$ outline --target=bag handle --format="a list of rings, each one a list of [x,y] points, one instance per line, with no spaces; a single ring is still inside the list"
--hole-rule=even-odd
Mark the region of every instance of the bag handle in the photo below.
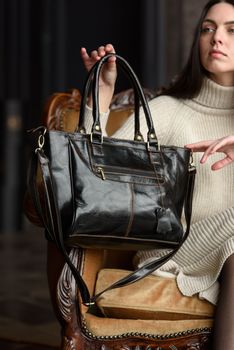
[[[87,97],[81,99],[80,112],[80,114],[78,126],[78,131],[82,133],[86,133],[86,131],[84,125],[85,108],[87,99],[90,89],[94,73],[95,68],[95,64],[89,72],[84,85],[82,96],[86,96]],[[140,104],[138,95],[136,90],[133,86],[134,96],[134,107],[135,125],[134,140],[137,141],[142,141],[143,137],[141,133],[139,132],[140,128],[140,117],[139,119]]]
[[[186,223],[187,227],[183,238],[178,247],[170,252],[165,256],[143,266],[127,276],[113,284],[95,296],[91,297],[86,284],[79,272],[72,262],[67,252],[64,240],[60,213],[53,179],[49,160],[44,153],[43,148],[38,148],[32,158],[31,165],[31,169],[29,175],[30,180],[29,183],[30,193],[31,191],[35,207],[40,217],[42,217],[49,234],[54,240],[58,248],[63,255],[65,260],[70,268],[77,284],[83,304],[87,306],[93,305],[100,296],[105,292],[112,289],[126,286],[143,278],[150,274],[170,259],[177,252],[188,236],[190,227],[192,207],[192,197],[196,171],[195,167],[191,167],[189,173],[188,182],[184,204],[184,208]],[[36,185],[36,174],[37,164],[39,164],[41,168],[43,181],[45,189],[47,216],[42,209],[38,189]]]
[[[126,60],[122,57],[114,53],[110,53],[101,58],[92,68],[89,73],[85,84],[82,96],[80,113],[80,117],[78,127],[79,132],[85,132],[84,123],[85,107],[89,92],[92,81],[93,114],[93,118],[92,135],[94,139],[98,142],[98,140],[102,140],[102,134],[100,122],[99,97],[99,80],[102,67],[110,57],[115,56],[120,66],[128,77],[129,78],[134,89],[135,103],[135,133],[134,140],[142,140],[137,136],[141,136],[140,128],[139,105],[140,100],[144,112],[148,128],[147,139],[148,143],[152,145],[158,145],[158,141],[156,135],[150,110],[145,96],[143,90],[137,77],[135,73],[131,67]]]

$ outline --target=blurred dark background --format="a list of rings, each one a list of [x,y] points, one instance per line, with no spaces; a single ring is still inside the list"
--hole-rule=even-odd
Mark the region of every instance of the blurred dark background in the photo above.
[[[80,49],[83,45],[89,52],[102,44],[113,43],[117,52],[129,61],[136,72],[143,86],[148,88],[155,89],[168,83],[171,79],[181,68],[188,53],[195,24],[195,19],[200,13],[201,8],[206,1],[202,0],[193,1],[187,0],[91,0],[87,1],[69,0],[0,0],[0,110],[1,114],[0,123],[0,143],[1,147],[0,164],[0,232],[21,232],[23,223],[22,206],[23,194],[25,190],[27,161],[30,151],[27,141],[26,130],[39,125],[43,106],[48,96],[55,92],[68,90],[72,88],[82,88],[86,74],[80,58]],[[116,89],[121,90],[128,87],[128,83],[121,76]]]

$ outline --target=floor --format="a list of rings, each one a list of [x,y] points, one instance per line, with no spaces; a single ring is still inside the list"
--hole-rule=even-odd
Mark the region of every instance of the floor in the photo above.
[[[46,275],[46,243],[42,230],[34,227],[27,223],[23,232],[11,233],[4,233],[0,234],[0,269],[1,273],[0,294],[0,350],[40,350],[50,350],[52,346],[58,348],[60,339],[58,324],[54,316],[50,301],[48,290]],[[13,345],[15,341],[19,345]]]
[[[3,350],[55,350],[58,348],[52,347],[48,347],[44,345],[33,345],[20,343],[16,343],[9,341],[0,340],[0,349]]]

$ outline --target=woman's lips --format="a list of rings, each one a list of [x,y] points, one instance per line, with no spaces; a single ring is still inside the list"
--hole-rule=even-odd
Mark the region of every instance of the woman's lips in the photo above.
[[[213,50],[211,51],[210,52],[210,56],[216,58],[222,57],[223,56],[227,56],[225,53],[219,50]]]

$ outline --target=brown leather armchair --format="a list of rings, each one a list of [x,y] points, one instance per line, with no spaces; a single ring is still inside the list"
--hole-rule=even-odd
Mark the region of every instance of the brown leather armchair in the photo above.
[[[61,350],[90,350],[98,349],[107,350],[111,349],[116,350],[149,350],[153,349],[162,350],[206,350],[210,349],[210,343],[212,322],[212,318],[184,319],[148,319],[105,317],[97,310],[88,310],[82,303],[73,277],[61,254],[53,243],[48,242],[48,278],[52,302],[58,319],[61,325]],[[87,284],[90,291],[94,291],[98,272],[104,268],[111,268],[123,270],[132,270],[132,252],[109,251],[90,249],[76,249],[70,251],[70,258],[80,271]],[[55,94],[48,101],[43,118],[43,123],[50,129],[75,131],[79,116],[80,94],[75,89],[71,93]],[[110,115],[107,126],[107,133],[110,135],[121,126],[133,110],[133,92],[129,90],[115,96],[112,103]],[[25,210],[27,215],[32,222],[39,224],[38,220],[33,208],[30,197],[25,196]],[[149,90],[145,90],[148,99],[153,98],[155,94]],[[40,174],[38,176],[40,182]]]

